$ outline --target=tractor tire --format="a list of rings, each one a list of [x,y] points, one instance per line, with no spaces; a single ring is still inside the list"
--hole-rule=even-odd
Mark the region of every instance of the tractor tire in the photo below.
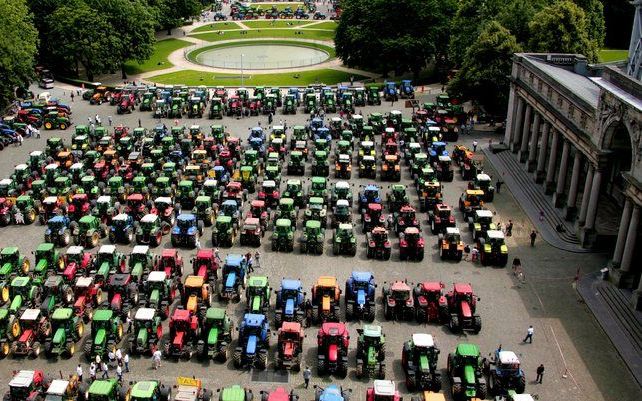
[[[322,375],[326,373],[326,366],[325,359],[317,359],[317,373],[318,375]]]
[[[171,387],[161,385],[160,388],[160,401],[169,401],[171,398]]]
[[[457,315],[451,315],[451,318],[449,322],[449,329],[450,329],[452,333],[458,333],[460,329],[460,325],[459,318]]]
[[[237,348],[234,352],[233,355],[233,364],[236,369],[237,369],[241,368],[242,354],[242,350]]]
[[[484,381],[478,383],[477,394],[476,393],[477,398],[482,399],[482,400],[486,398],[488,391],[487,383]]]
[[[481,331],[482,325],[482,321],[480,316],[478,315],[474,315],[473,318],[473,331],[476,335],[477,334]]]
[[[358,361],[356,365],[356,371],[355,373],[357,378],[360,379],[362,378],[364,373],[363,366],[363,362],[359,361]]]
[[[46,341],[44,347],[45,356],[50,359],[53,355],[53,343],[50,341]]]
[[[65,350],[66,354],[70,359],[74,355],[76,350],[76,346],[74,342],[68,342],[66,345]]]
[[[35,341],[32,346],[31,353],[31,357],[34,359],[38,358],[40,354],[41,350],[41,346],[40,342],[36,341]]]
[[[258,369],[265,370],[267,366],[267,362],[268,356],[267,350],[262,350],[262,352],[259,352],[257,366]]]
[[[454,383],[451,388],[452,396],[455,401],[460,400],[464,398],[463,388],[461,383]]]
[[[408,391],[410,392],[414,392],[416,387],[416,382],[414,374],[407,374],[406,377],[405,383]]]
[[[521,375],[518,380],[518,382],[515,388],[516,393],[520,394],[524,393],[526,384],[526,380],[525,375]]]

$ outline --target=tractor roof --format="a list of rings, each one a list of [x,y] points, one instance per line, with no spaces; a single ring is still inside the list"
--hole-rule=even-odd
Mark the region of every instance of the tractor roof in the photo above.
[[[512,397],[512,401],[534,401],[534,397],[529,394],[513,394]]]
[[[467,191],[466,189],[466,194],[469,195],[473,195],[480,196],[484,195],[484,194],[483,190],[474,190],[468,189]]]
[[[224,223],[226,224],[231,222],[232,218],[231,216],[223,215],[219,215],[218,217],[217,215],[216,222],[219,223]]]
[[[47,196],[43,201],[44,204],[53,204],[57,202],[58,200],[59,199],[55,196]]]
[[[336,277],[332,276],[322,276],[317,279],[317,281],[316,285],[322,287],[336,287],[337,285],[337,281]]]
[[[103,196],[99,196],[97,200],[97,203],[111,203],[111,197],[107,195],[101,195]]]
[[[157,221],[159,219],[158,215],[154,214],[148,214],[142,217],[144,218],[141,219],[141,223],[153,223]]]
[[[441,292],[443,285],[441,282],[433,281],[425,281],[427,282],[423,282],[420,284],[423,290],[429,292]]]
[[[505,365],[512,364],[518,364],[520,363],[519,359],[516,354],[512,351],[500,351],[498,357],[500,363]]]
[[[306,222],[305,227],[311,229],[318,229],[322,226],[321,225],[320,221],[316,220],[309,220],[307,221]]]
[[[461,343],[457,345],[456,352],[458,355],[468,357],[478,357],[480,354],[479,348],[477,345],[469,343]]]
[[[177,218],[178,221],[186,222],[195,221],[196,219],[195,215],[186,213],[181,213],[183,214],[179,214],[179,215]]]
[[[153,271],[149,273],[147,280],[149,282],[162,282],[166,280],[167,279],[167,275],[165,271],[164,270],[160,270],[158,271]]]
[[[338,201],[337,199],[336,205],[337,207],[342,206],[349,207],[349,203],[348,200],[344,199],[339,199]]]
[[[99,310],[95,310],[93,317],[93,321],[107,321],[112,319],[113,315],[113,311],[109,309],[97,309]]]
[[[350,162],[350,156],[346,154],[340,154],[339,157],[339,161],[342,162]]]
[[[249,280],[249,286],[252,287],[264,287],[268,285],[268,278],[264,276],[251,276]]]
[[[434,339],[432,335],[423,333],[416,333],[412,335],[412,340],[415,346],[420,347],[434,347]]]
[[[288,219],[278,219],[276,222],[276,227],[291,227],[292,225],[291,221]]]
[[[237,206],[238,206],[237,202],[234,200],[228,199],[230,200],[226,200],[221,204],[224,205],[232,205],[236,207]]]
[[[346,230],[351,231],[352,231],[353,228],[352,224],[348,223],[340,223],[338,229],[342,231]]]
[[[202,287],[204,283],[204,277],[202,276],[197,276],[191,275],[186,278],[185,283],[185,287],[198,288]]]
[[[53,248],[54,250],[54,245],[50,243],[43,243],[39,245],[38,246],[36,250],[38,252],[47,252],[52,250]]]
[[[460,232],[459,228],[455,227],[447,227],[446,230],[446,234],[453,235],[459,235],[460,233]]]
[[[120,213],[112,218],[112,221],[116,221],[123,222],[127,221],[129,215],[125,213]],[[91,218],[94,216],[84,216],[81,220],[87,217]]]
[[[30,154],[30,156],[37,157],[41,156],[44,153],[41,151],[32,151]]]
[[[26,164],[22,163],[23,164],[19,164],[15,166],[15,170],[25,170],[29,167]]]
[[[221,401],[245,401],[245,389],[238,385],[232,385],[234,386],[227,387],[222,390],[220,397]]]
[[[82,276],[77,278],[75,283],[75,287],[80,288],[85,288],[91,286],[93,282],[93,277],[84,277]]]
[[[394,282],[391,286],[391,290],[394,292],[400,292],[404,291],[405,292],[409,292],[410,288],[408,284],[404,281],[399,280]]]
[[[251,207],[263,208],[265,205],[265,201],[261,200],[255,200],[251,201]]]
[[[493,216],[493,215],[492,211],[485,209],[479,209],[481,210],[476,210],[475,212],[477,216],[477,217],[481,217],[483,218],[488,217],[492,218]]]
[[[262,183],[262,187],[267,188],[274,188],[276,186],[276,182],[273,180],[267,180]]]
[[[248,313],[243,316],[243,321],[247,326],[256,327],[261,326],[265,320],[266,319],[265,315],[260,314],[255,314]]]
[[[446,156],[442,155],[438,157],[438,160],[442,162],[447,162],[451,161],[451,160],[450,156]]]
[[[322,324],[321,328],[319,331],[323,333],[324,335],[328,336],[340,336],[344,335],[347,331],[347,329],[344,323],[336,322],[327,322]]]
[[[69,308],[58,308],[56,309],[55,309],[51,317],[52,320],[66,320],[70,319],[73,314],[73,309]]]
[[[311,205],[315,204],[317,205],[321,205],[324,203],[324,199],[320,197],[310,197],[309,200],[309,204]]]
[[[301,333],[302,331],[302,327],[300,323],[296,322],[283,322],[281,328],[282,332],[288,332]]]
[[[141,201],[143,200],[143,196],[142,194],[134,193],[136,194],[129,195],[127,198],[128,201]],[[142,178],[144,177],[139,177]],[[137,176],[136,178],[138,178]]]
[[[214,253],[214,250],[210,248],[204,248],[206,249],[201,249],[197,251],[197,253],[196,257],[199,258],[205,258],[207,259],[213,257]]]
[[[131,389],[131,396],[137,399],[152,399],[154,396],[154,392],[159,384],[157,381],[140,381],[135,383]]]
[[[131,253],[134,254],[147,254],[150,248],[146,245],[135,245]]]
[[[226,256],[225,263],[227,265],[236,266],[240,265],[243,259],[243,256],[239,254],[229,254]]]
[[[407,235],[411,234],[409,235],[419,234],[419,229],[416,227],[407,227],[404,232]]]
[[[167,197],[159,197],[154,200],[154,203],[159,203],[172,204],[172,202],[171,198]]]
[[[14,278],[11,282],[11,286],[14,287],[23,287],[27,286],[30,282],[32,278],[25,276],[19,276]]]
[[[368,282],[373,278],[373,274],[372,272],[360,271],[353,271],[351,275],[351,276],[354,281],[361,282]]]
[[[206,319],[211,320],[220,320],[224,318],[226,314],[226,310],[222,308],[219,308],[211,307],[207,309],[206,314]]]
[[[489,175],[485,173],[479,173],[481,174],[477,174],[476,179],[479,181],[490,181],[491,179]]]
[[[374,380],[373,385],[374,391],[376,395],[391,397],[395,396],[396,390],[395,383],[390,380]]]
[[[116,387],[116,379],[109,379],[105,380],[95,380],[91,385],[88,390],[89,394],[104,395],[109,395],[114,387]]]
[[[67,393],[67,389],[69,385],[69,381],[65,380],[56,379],[52,381],[47,389],[46,394],[51,395],[59,395],[61,396],[66,394]]]
[[[374,184],[368,184],[370,185],[365,185],[367,186],[363,189],[366,191],[378,191],[379,189],[380,188],[376,185]]]
[[[175,309],[171,317],[172,322],[173,321],[189,321],[191,314],[192,313],[188,310],[184,309]]]
[[[468,283],[455,283],[454,286],[454,291],[458,293],[472,293],[472,286]]]
[[[218,185],[218,181],[215,179],[207,179],[203,184],[203,186],[210,186],[217,187]]]
[[[67,255],[78,255],[83,253],[84,249],[82,246],[71,246],[67,249],[66,254]]]
[[[371,337],[378,338],[382,336],[382,330],[381,326],[375,325],[364,325],[363,328],[363,334],[368,337]]]
[[[496,230],[488,230],[487,233],[488,238],[491,239],[504,239],[504,235],[502,231]]]
[[[368,206],[368,210],[373,211],[381,211],[383,207],[382,204],[378,203],[369,203]]]
[[[32,383],[35,375],[35,371],[31,370],[22,370],[15,374],[9,384],[10,387],[29,387]]]
[[[41,313],[40,309],[26,309],[22,314],[20,317],[20,320],[29,321],[34,321],[38,319]]]
[[[286,184],[289,186],[292,185],[301,185],[301,180],[299,179],[288,179]]]
[[[281,284],[281,289],[284,290],[299,290],[301,287],[301,281],[292,279],[282,279]]]
[[[134,319],[136,320],[143,321],[148,321],[152,320],[155,316],[156,314],[156,310],[152,308],[139,308],[136,312]]]
[[[102,245],[99,249],[98,253],[101,254],[111,254],[115,252],[116,251],[116,247],[113,245]]]

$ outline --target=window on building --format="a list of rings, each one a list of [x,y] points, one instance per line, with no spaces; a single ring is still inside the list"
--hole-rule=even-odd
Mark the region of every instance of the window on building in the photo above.
[[[552,99],[552,95],[553,91],[551,86],[547,86],[547,97],[550,102]]]
[[[575,107],[571,104],[569,104],[569,108],[568,115],[570,119],[574,119],[575,113]]]

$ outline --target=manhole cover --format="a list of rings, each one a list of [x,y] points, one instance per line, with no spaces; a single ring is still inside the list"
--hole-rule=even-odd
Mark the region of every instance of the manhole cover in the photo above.
[[[289,375],[287,371],[281,371],[263,370],[265,371],[252,370],[251,381],[255,382],[278,383],[288,383],[289,379]]]

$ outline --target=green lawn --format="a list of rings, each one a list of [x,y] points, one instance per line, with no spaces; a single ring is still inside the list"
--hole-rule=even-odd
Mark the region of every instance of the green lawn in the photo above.
[[[328,53],[332,59],[335,57],[335,50],[333,47],[315,43],[299,42],[298,43],[285,40],[247,40],[249,41],[234,42],[208,46],[197,49],[189,53],[187,57],[193,62],[197,63],[196,58],[200,53],[216,48],[229,47],[234,47],[259,44],[265,45],[270,44],[304,46],[322,50]]]
[[[321,29],[336,30],[338,24],[334,21],[323,21],[325,22],[320,22],[320,23],[309,26],[309,29]],[[310,24],[316,22],[314,21],[307,21],[307,24]],[[308,29],[308,27],[303,27],[303,29]]]
[[[243,24],[250,28],[287,28],[307,24],[309,23],[309,20],[255,20],[251,21],[242,21]]]
[[[350,78],[353,74],[341,71],[329,69],[320,69],[322,70],[271,74],[249,74],[244,77],[243,85],[250,86],[285,86],[294,85],[301,86],[315,83],[334,84],[341,82],[348,82]],[[221,74],[190,70],[186,70],[173,73],[159,75],[149,78],[149,80],[157,83],[174,85],[181,84],[192,86],[203,85],[215,86],[219,85],[228,86],[237,86],[241,85],[241,80],[239,74]],[[364,77],[358,76],[354,77],[358,80]]]
[[[139,74],[145,72],[165,69],[173,66],[167,60],[168,55],[174,51],[190,45],[191,43],[183,40],[175,39],[165,39],[167,40],[158,41],[155,45],[153,54],[149,59],[142,64],[140,64],[135,61],[128,61],[125,66],[127,74]]]
[[[334,31],[323,31],[301,30],[302,34],[296,34],[299,30],[285,29],[281,29],[261,30],[256,30],[234,31],[225,32],[221,35],[215,32],[190,35],[194,37],[205,41],[214,42],[223,40],[240,39],[248,39],[265,37],[270,38],[290,38],[303,39],[324,40],[329,41],[334,39]],[[241,32],[245,32],[242,36]]]
[[[603,49],[598,52],[598,61],[602,63],[607,62],[612,62],[617,61],[626,60],[628,56],[628,50]]]
[[[204,32],[209,31],[228,30],[241,29],[241,26],[232,21],[226,21],[222,22],[217,22],[205,25],[197,28],[191,31],[191,33]]]

